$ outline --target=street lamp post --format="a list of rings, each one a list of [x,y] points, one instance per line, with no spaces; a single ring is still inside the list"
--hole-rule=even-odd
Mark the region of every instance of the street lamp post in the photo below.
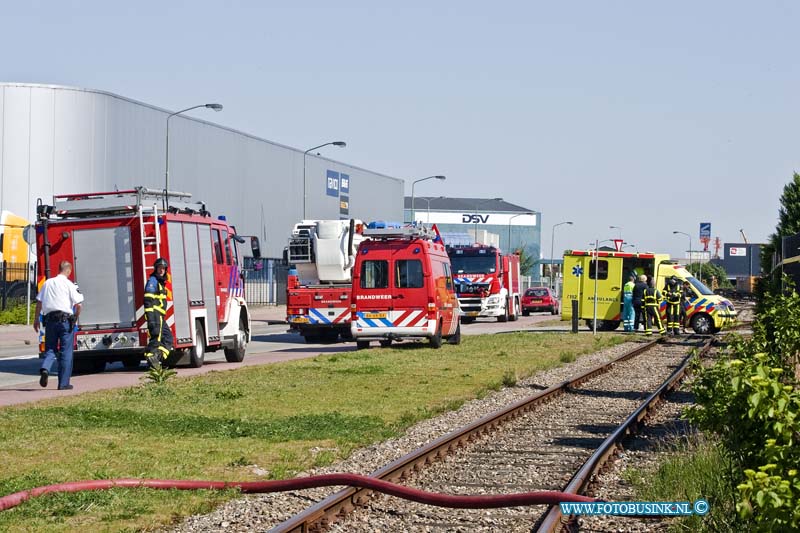
[[[221,104],[215,103],[210,103],[208,104],[203,104],[197,105],[169,114],[166,120],[166,137],[165,160],[165,185],[164,206],[165,212],[169,207],[168,201],[169,181],[169,120],[173,117],[198,108],[207,108],[212,109],[216,112],[220,111],[224,108]]]
[[[497,197],[498,198],[485,199],[481,201],[475,203],[474,224],[474,240],[477,244],[478,215],[478,207],[492,201],[503,201],[503,198]]]
[[[434,175],[412,181],[411,208],[411,223],[415,222],[415,184],[418,182],[424,181],[432,179],[442,180],[446,180],[446,176],[442,175]]]
[[[610,228],[608,229],[617,229],[619,233],[619,239],[622,240],[622,227],[612,225],[608,227]]]
[[[306,157],[308,153],[312,151],[326,146],[331,145],[339,147],[346,147],[346,142],[342,141],[332,141],[334,142],[329,142],[310,148],[303,153],[303,220],[307,219],[307,197],[306,174]]]
[[[508,252],[510,253],[512,252],[511,239],[511,221],[515,218],[519,216],[528,215],[535,215],[535,213],[533,212],[524,212],[513,215],[509,218],[508,227]]]
[[[679,231],[673,231],[673,234],[681,234],[687,236],[689,240],[689,264],[691,264],[692,258],[692,242],[691,235],[685,232]],[[702,270],[700,270],[700,280],[702,284]],[[702,262],[700,265],[700,269],[702,269]]]
[[[550,275],[551,277],[551,289],[555,292],[555,277],[553,273],[554,261],[554,256],[553,258],[554,250],[554,238],[555,228],[561,225],[568,224],[566,225],[571,225],[574,223],[571,221],[565,221],[553,225],[551,235],[551,255],[550,253],[551,261]]]

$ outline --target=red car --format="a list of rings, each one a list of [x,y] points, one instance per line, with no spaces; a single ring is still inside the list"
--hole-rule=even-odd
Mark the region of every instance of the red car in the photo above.
[[[559,303],[549,288],[544,287],[528,288],[523,295],[521,303],[523,316],[529,316],[530,312],[543,311],[549,311],[553,315],[559,314]]]

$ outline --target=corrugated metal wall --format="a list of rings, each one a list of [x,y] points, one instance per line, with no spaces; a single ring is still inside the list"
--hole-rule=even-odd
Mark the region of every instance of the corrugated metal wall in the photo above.
[[[54,86],[5,83],[0,86],[0,210],[10,210],[33,221],[37,197],[49,202],[54,194],[125,189],[138,185],[156,188],[164,188],[166,119],[168,111],[105,92]],[[303,217],[303,152],[213,124],[181,115],[170,119],[170,189],[191,192],[195,198],[206,202],[213,215],[225,214],[242,234],[268,235],[261,252],[266,256],[280,256],[293,224]],[[350,176],[350,215],[365,220],[380,219],[401,220],[404,181],[309,154],[306,161],[309,218],[339,219],[339,199],[326,194],[327,170]]]

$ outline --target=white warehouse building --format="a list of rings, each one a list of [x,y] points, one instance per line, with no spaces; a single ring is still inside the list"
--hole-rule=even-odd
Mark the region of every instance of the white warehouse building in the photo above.
[[[60,86],[19,83],[0,83],[0,208],[34,221],[37,197],[50,204],[54,194],[112,191],[129,189],[139,185],[155,189],[165,188],[166,124],[171,111],[103,91]],[[243,234],[260,236],[263,256],[280,257],[294,224],[304,217],[304,157],[307,218],[321,218],[400,219],[403,214],[403,180],[394,178],[293,148],[189,116],[177,115],[169,120],[169,189],[192,193],[193,199],[205,202],[212,216],[223,215]]]

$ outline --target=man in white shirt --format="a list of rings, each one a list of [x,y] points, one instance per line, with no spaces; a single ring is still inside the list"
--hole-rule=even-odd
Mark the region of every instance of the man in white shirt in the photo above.
[[[40,369],[40,386],[47,387],[49,373],[54,360],[58,358],[59,362],[58,383],[58,390],[69,390],[74,387],[69,383],[73,365],[73,333],[74,327],[81,310],[81,304],[84,298],[75,285],[69,278],[72,272],[72,265],[67,261],[62,261],[59,266],[59,274],[45,281],[37,297],[34,330],[38,332],[40,328],[39,315],[44,315],[45,335],[45,356]]]

